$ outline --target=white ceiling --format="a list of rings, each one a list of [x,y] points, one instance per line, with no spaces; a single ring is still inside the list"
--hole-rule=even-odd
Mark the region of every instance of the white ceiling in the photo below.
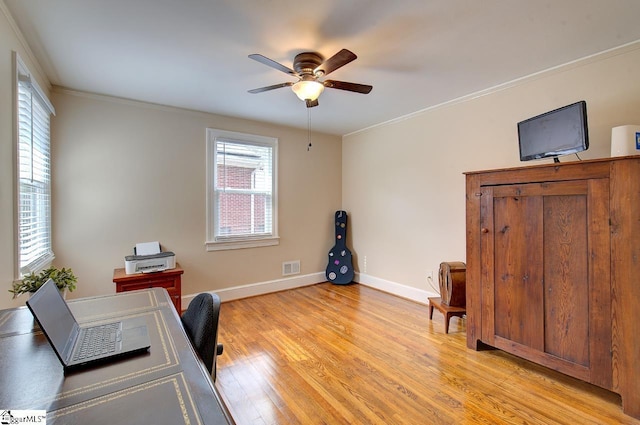
[[[368,96],[329,88],[320,96],[320,106],[311,109],[312,130],[343,135],[531,74],[640,39],[640,0],[631,0],[193,0],[4,0],[52,84],[65,88],[304,128],[307,124],[307,107],[287,88],[251,95],[246,90],[293,80],[290,76],[247,58],[257,52],[289,67],[298,52],[312,50],[329,57],[344,47],[358,54],[358,59],[331,74],[331,79],[374,85]]]

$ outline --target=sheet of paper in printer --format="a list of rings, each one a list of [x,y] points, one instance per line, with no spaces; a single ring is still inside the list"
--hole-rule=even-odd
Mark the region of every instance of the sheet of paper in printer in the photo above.
[[[158,241],[154,242],[136,243],[136,249],[135,254],[138,256],[148,255],[152,255],[160,253],[160,245]]]

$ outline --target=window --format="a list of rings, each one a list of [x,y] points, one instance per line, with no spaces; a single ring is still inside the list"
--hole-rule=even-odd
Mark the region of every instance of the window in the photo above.
[[[232,249],[274,245],[278,245],[276,196],[277,180],[277,139],[268,137],[245,134],[207,128],[207,250]]]
[[[16,150],[17,195],[16,199],[18,278],[32,271],[37,271],[46,266],[53,260],[54,256],[52,249],[51,228],[50,143],[50,115],[54,112],[54,108],[41,90],[20,58],[15,53],[16,75]]]

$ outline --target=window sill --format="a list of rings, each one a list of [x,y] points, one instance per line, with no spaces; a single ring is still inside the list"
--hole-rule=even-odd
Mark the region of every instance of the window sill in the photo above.
[[[221,241],[207,241],[205,244],[207,251],[213,251],[228,250],[250,248],[262,247],[279,245],[279,237],[268,237],[270,238],[252,239],[233,240]]]
[[[55,257],[54,252],[48,251],[50,252],[45,253],[42,257],[19,270],[19,277],[14,281],[21,281],[24,276],[31,273],[37,274],[50,267]]]

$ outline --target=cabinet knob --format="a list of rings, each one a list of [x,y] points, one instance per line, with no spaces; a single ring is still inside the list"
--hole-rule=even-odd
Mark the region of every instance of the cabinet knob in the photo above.
[[[481,233],[485,233],[485,234],[489,232],[489,229],[487,228],[483,228],[485,227],[481,228]]]

